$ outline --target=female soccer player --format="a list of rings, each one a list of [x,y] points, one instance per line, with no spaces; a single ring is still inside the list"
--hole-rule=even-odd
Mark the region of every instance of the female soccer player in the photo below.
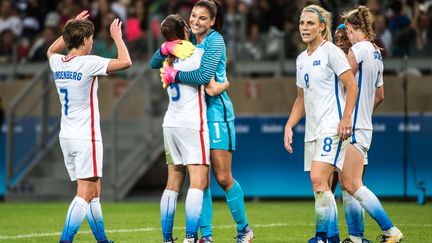
[[[342,170],[344,157],[352,127],[351,117],[357,97],[357,87],[345,54],[331,42],[331,14],[324,9],[315,5],[310,5],[302,10],[299,27],[301,38],[307,45],[307,49],[299,55],[296,62],[297,70],[297,96],[285,128],[284,143],[288,152],[293,153],[292,143],[293,135],[292,129],[302,117],[306,115],[305,148],[305,171],[309,171],[315,198],[316,228],[316,235],[308,242],[339,242],[339,234],[328,235],[328,232],[337,232],[337,212],[335,199],[329,185],[330,178],[335,169]],[[346,90],[346,100],[342,94],[341,81]]]
[[[253,238],[253,232],[249,225],[246,217],[243,192],[239,183],[233,179],[231,168],[232,160],[232,153],[235,149],[235,141],[234,112],[232,104],[226,92],[220,94],[215,96],[206,96],[207,106],[207,115],[210,138],[211,161],[214,174],[218,183],[226,193],[226,200],[230,209],[233,218],[237,225],[237,242],[250,242]],[[191,41],[199,48],[204,48],[204,53],[198,70],[186,72],[178,71],[169,66],[161,69],[163,80],[167,85],[175,82],[188,84],[203,85],[208,83],[213,75],[217,82],[224,82],[226,75],[226,48],[223,38],[218,31],[222,28],[223,22],[223,15],[221,6],[219,1],[215,0],[200,0],[194,4],[189,20],[191,28]],[[211,194],[208,186],[204,193],[203,210],[200,224],[203,235],[202,242],[212,242],[212,232],[211,227],[212,209]]]
[[[361,205],[379,225],[383,232],[380,242],[400,242],[403,237],[401,231],[394,226],[385,212],[380,202],[373,192],[363,185],[362,180],[363,168],[372,139],[372,115],[373,111],[382,101],[384,97],[383,74],[383,66],[382,57],[379,48],[373,44],[374,35],[371,22],[372,16],[368,8],[364,6],[360,6],[342,15],[346,24],[348,38],[353,45],[348,54],[348,58],[351,68],[357,79],[359,90],[359,94],[353,120],[353,133],[350,144],[347,149],[344,167],[342,171],[340,179],[344,197],[344,202],[348,203],[356,199]],[[357,232],[350,232],[350,242],[362,242],[363,232],[358,230]]]
[[[164,242],[174,242],[172,234],[177,198],[185,177],[185,166],[188,167],[191,182],[186,201],[186,235],[196,235],[198,228],[202,204],[202,191],[207,183],[209,159],[209,137],[208,133],[204,85],[188,85],[175,83],[167,87],[169,99],[169,105],[164,118],[163,128],[166,156],[168,167],[168,179],[166,188],[162,196],[160,205],[161,215],[161,223]],[[199,67],[203,53],[203,48],[195,48],[189,41],[189,29],[184,20],[178,15],[168,15],[161,24],[161,32],[167,42],[163,44],[161,49],[156,51],[150,63],[151,68],[158,69],[165,65],[172,65],[175,70],[190,71]],[[213,80],[205,87],[206,93],[221,92],[227,88],[228,82],[222,83],[217,83]],[[177,59],[175,55],[187,59],[183,60]],[[200,198],[195,194],[201,194]],[[190,53],[192,56],[186,58]]]
[[[68,21],[64,27],[63,36],[59,37],[48,49],[47,54],[62,106],[61,127],[59,136],[66,167],[72,181],[77,181],[77,194],[71,203],[67,213],[65,225],[59,243],[71,243],[83,220],[86,216],[96,240],[105,243],[112,242],[107,239],[104,229],[104,223],[100,201],[101,188],[100,179],[102,177],[103,151],[100,127],[97,93],[98,85],[98,76],[112,72],[126,69],[132,65],[129,53],[125,44],[122,39],[121,26],[122,22],[115,18],[110,27],[111,36],[118,50],[118,55],[116,59],[108,59],[90,55],[93,43],[94,24],[86,19],[90,16],[87,11],[83,11],[73,20]],[[67,56],[60,54],[65,47],[69,50]]]

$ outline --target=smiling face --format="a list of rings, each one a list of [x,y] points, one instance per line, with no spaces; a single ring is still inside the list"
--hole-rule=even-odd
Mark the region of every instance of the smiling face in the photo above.
[[[300,15],[299,31],[303,42],[307,44],[317,41],[321,42],[323,38],[322,38],[321,34],[325,27],[325,24],[321,23],[320,22],[318,15],[312,12],[306,11],[305,11]]]
[[[207,8],[199,6],[195,6],[192,10],[189,21],[190,22],[190,26],[192,33],[198,37],[202,37],[204,36],[208,33],[215,22],[215,17],[211,18],[210,13],[207,9]]]

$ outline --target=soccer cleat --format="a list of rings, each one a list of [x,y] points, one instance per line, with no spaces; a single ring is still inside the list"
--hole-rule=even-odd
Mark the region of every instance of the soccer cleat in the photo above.
[[[184,239],[183,243],[198,243],[198,241],[194,242],[196,241],[192,238],[188,238]]]
[[[173,242],[177,241],[178,238],[172,239],[174,238],[169,238],[171,239],[166,239],[162,242],[165,243],[175,243]]]
[[[110,240],[106,239],[105,240],[99,241],[97,242],[100,243],[114,243],[114,240]]]
[[[362,243],[372,243],[372,241],[365,238],[362,238]]]
[[[328,243],[340,243],[340,238],[338,233],[337,235],[331,236],[333,237],[328,237],[327,240]]]
[[[315,236],[315,237],[312,238],[308,240],[308,243],[326,243],[326,240],[324,240],[320,237]]]
[[[237,237],[234,238],[238,239],[235,241],[238,243],[248,243],[252,242],[252,241],[254,237],[254,233],[252,229],[247,224],[246,226],[243,230],[239,231],[238,232]]]
[[[378,238],[380,241],[380,243],[397,243],[401,242],[403,238],[403,234],[402,233],[398,228],[394,227],[391,228],[391,229],[386,232],[382,235],[381,234]]]
[[[199,243],[212,243],[213,241],[212,240],[212,236],[205,236],[207,237],[202,237],[199,241]]]

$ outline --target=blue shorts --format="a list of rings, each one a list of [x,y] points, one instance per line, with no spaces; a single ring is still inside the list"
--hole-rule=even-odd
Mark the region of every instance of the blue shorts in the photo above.
[[[235,150],[235,130],[234,119],[233,121],[223,122],[208,122],[208,126],[210,139],[210,149],[233,151]]]

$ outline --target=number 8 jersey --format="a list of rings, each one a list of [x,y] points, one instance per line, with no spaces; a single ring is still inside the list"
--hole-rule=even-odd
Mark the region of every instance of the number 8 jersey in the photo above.
[[[50,67],[53,73],[54,80],[56,85],[62,107],[61,126],[59,137],[63,138],[67,138],[91,140],[101,140],[100,119],[97,94],[98,86],[98,80],[97,76],[107,75],[107,69],[110,58],[108,59],[92,55],[78,56],[73,56],[67,59],[66,56],[59,54],[53,54],[49,60]]]
[[[320,136],[324,134],[337,134],[337,127],[345,107],[345,99],[343,95],[343,87],[338,77],[343,73],[350,69],[346,56],[341,49],[330,42],[325,41],[309,56],[306,49],[297,57],[296,64],[297,71],[296,74],[296,83],[299,88],[303,88],[304,92],[304,101],[306,117],[305,142],[316,140]]]

